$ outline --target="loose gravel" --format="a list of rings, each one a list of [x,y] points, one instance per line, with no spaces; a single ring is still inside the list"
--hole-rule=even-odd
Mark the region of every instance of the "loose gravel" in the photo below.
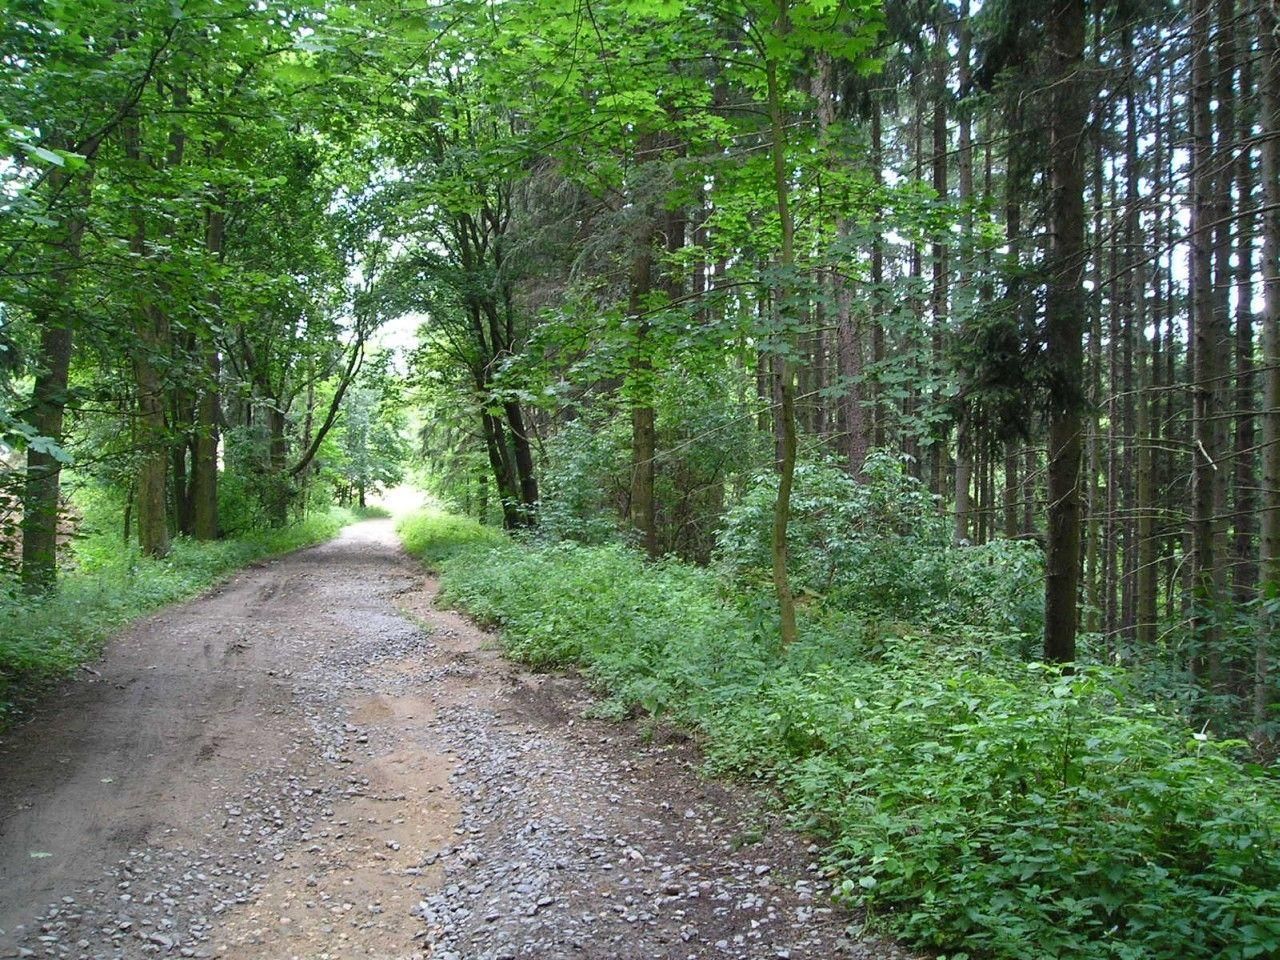
[[[695,746],[675,733],[590,718],[591,693],[573,676],[531,674],[501,658],[493,638],[433,602],[435,584],[398,548],[389,521],[367,521],[330,543],[245,571],[220,590],[136,624],[113,644],[93,679],[75,682],[0,747],[0,956],[118,960],[160,956],[322,960],[353,957],[497,960],[508,958],[907,958],[902,947],[859,934],[858,918],[833,905],[811,844],[785,828],[763,794],[703,778]]]

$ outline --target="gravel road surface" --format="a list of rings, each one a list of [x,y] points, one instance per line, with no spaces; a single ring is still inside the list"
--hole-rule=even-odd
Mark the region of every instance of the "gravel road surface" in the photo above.
[[[227,957],[248,960],[582,958],[906,958],[900,947],[853,934],[856,918],[832,907],[806,840],[785,830],[760,794],[702,778],[695,747],[675,735],[589,718],[590,692],[573,676],[532,674],[500,657],[493,638],[433,603],[435,584],[398,546],[390,521],[365,521],[326,544],[247,569],[213,592],[140,621],[112,642],[103,660],[0,742],[0,957],[114,958]]]

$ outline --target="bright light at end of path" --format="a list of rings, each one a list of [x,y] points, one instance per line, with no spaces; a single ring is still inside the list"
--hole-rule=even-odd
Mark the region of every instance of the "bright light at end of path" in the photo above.
[[[424,491],[408,485],[400,485],[387,490],[377,497],[371,498],[374,504],[384,507],[396,516],[407,514],[425,507],[432,500]]]

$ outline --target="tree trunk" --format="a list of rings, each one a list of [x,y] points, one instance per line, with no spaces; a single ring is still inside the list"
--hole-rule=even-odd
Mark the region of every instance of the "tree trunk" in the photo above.
[[[780,640],[785,648],[797,639],[796,611],[788,575],[788,534],[791,495],[796,463],[797,445],[794,386],[784,342],[771,358],[773,378],[778,385],[780,400],[776,412],[781,454],[778,465],[779,483],[774,509],[772,532],[772,563],[775,594],[779,606]],[[781,274],[776,290],[777,310],[782,323],[781,339],[787,337],[795,306],[793,302],[794,228],[790,207],[783,108],[776,56],[766,55],[766,72],[768,104],[772,137],[771,149],[776,205],[782,231]],[[780,38],[790,30],[788,0],[778,0],[775,32]]]
[[[209,541],[219,536],[218,498],[218,452],[221,421],[220,396],[220,359],[214,331],[205,331],[201,338],[200,349],[204,370],[197,397],[192,464],[193,535],[198,540]],[[225,243],[225,214],[222,208],[225,198],[219,195],[206,214],[205,253],[215,263],[222,263]],[[220,313],[221,297],[216,281],[209,297],[213,315]]]
[[[652,287],[652,253],[653,229],[650,221],[641,232],[632,255],[630,278],[629,311],[636,330],[636,336],[631,364],[631,385],[632,465],[630,503],[630,517],[648,556],[655,558],[659,555],[655,497],[656,420],[652,361],[646,352],[649,324],[644,314]]]
[[[1109,482],[1104,492],[1103,479],[1109,478],[1099,415],[1104,403],[1102,319],[1105,275],[1103,201],[1105,185],[1102,137],[1094,135],[1092,147],[1092,230],[1090,239],[1092,249],[1093,289],[1088,298],[1089,310],[1088,352],[1089,406],[1086,458],[1084,481],[1084,579],[1087,601],[1085,611],[1085,630],[1090,633],[1104,632],[1106,624],[1105,595],[1108,583],[1109,512],[1102,507],[1103,498],[1115,487]],[[1095,126],[1100,129],[1103,124],[1100,120]]]
[[[1018,513],[1018,499],[1020,491],[1020,485],[1018,477],[1018,449],[1016,443],[1011,440],[1005,442],[1004,463],[1003,509],[1003,534],[1005,538],[1012,539],[1019,534]]]
[[[39,352],[36,358],[31,410],[28,420],[37,435],[61,445],[70,364],[73,348],[73,317],[74,281],[79,264],[92,172],[86,172],[72,195],[67,173],[59,169],[51,172],[48,184],[53,197],[68,196],[74,208],[65,215],[65,234],[52,245],[53,267],[50,286],[43,291],[43,303],[35,310],[35,321],[40,333]],[[22,549],[20,578],[25,590],[35,593],[47,591],[55,585],[57,573],[57,536],[60,507],[61,461],[47,452],[28,447],[22,499]]]
[[[1258,0],[1261,108],[1263,205],[1266,211],[1262,219],[1263,246],[1261,267],[1264,287],[1264,301],[1262,321],[1264,392],[1262,419],[1262,482],[1260,520],[1259,586],[1261,595],[1272,602],[1280,601],[1280,53],[1276,45],[1277,15],[1271,0]],[[1260,725],[1269,718],[1272,698],[1269,670],[1280,629],[1280,616],[1262,616],[1255,652],[1254,691],[1254,721]]]
[[[1251,600],[1256,593],[1257,573],[1254,540],[1257,531],[1256,458],[1254,447],[1256,440],[1256,412],[1253,327],[1254,221],[1256,214],[1252,197],[1254,181],[1252,151],[1241,148],[1237,161],[1236,177],[1240,209],[1235,247],[1236,263],[1235,361],[1236,365],[1235,475],[1233,583],[1235,602],[1242,604]],[[1248,143],[1253,133],[1253,112],[1247,105],[1253,101],[1251,31],[1251,18],[1244,17],[1239,34],[1244,43],[1240,59],[1240,118],[1238,134],[1241,143]]]
[[[974,194],[973,176],[972,121],[970,108],[962,104],[957,110],[959,122],[958,139],[958,193],[962,211],[961,230],[959,288],[956,293],[970,306],[973,301],[973,270],[971,261],[973,254],[973,218],[970,205]],[[969,541],[972,537],[971,494],[974,455],[972,437],[974,424],[968,424],[963,415],[957,420],[956,454],[954,480],[954,540],[958,543]],[[964,96],[968,88],[970,75],[970,51],[969,0],[961,0],[957,25],[958,43],[958,82],[960,95]],[[945,304],[945,291],[936,292],[937,302]],[[943,175],[945,188],[945,159],[943,160]]]
[[[1217,618],[1220,599],[1222,560],[1219,554],[1221,487],[1225,462],[1221,446],[1224,385],[1223,359],[1226,342],[1226,321],[1214,292],[1212,224],[1216,210],[1212,116],[1211,111],[1214,89],[1210,50],[1211,0],[1194,0],[1191,9],[1192,58],[1191,91],[1192,163],[1189,265],[1193,362],[1192,391],[1193,460],[1190,576],[1192,581],[1193,671],[1211,689],[1219,681],[1216,659],[1221,646]]]
[[[503,516],[504,529],[513,530],[522,525],[519,490],[501,422],[496,416],[481,410],[482,428],[489,462],[496,484]]]
[[[938,26],[940,46],[935,52],[934,105],[932,119],[932,184],[940,204],[948,200],[948,136],[945,100],[947,71],[949,58],[945,42],[946,28],[940,22]],[[942,235],[937,234],[932,244],[931,347],[931,371],[936,378],[943,368],[945,333],[948,316],[948,247]],[[930,490],[941,498],[946,488],[948,428],[940,425],[931,440],[929,478]],[[935,387],[930,400],[935,407],[943,401]],[[939,5],[939,13],[945,9]]]
[[[909,473],[915,479],[922,479],[924,467],[921,446],[921,431],[915,421],[922,405],[922,391],[918,382],[926,376],[927,364],[912,363],[914,376],[907,376],[901,410],[904,427],[902,434],[902,445]],[[919,183],[923,180],[924,123],[924,97],[920,71],[913,68],[911,72],[912,130],[912,175],[914,182]],[[925,302],[918,292],[923,290],[923,244],[917,239],[913,239],[908,266],[912,303],[918,328],[922,329],[924,324]],[[907,343],[913,354],[917,354],[914,330]]]
[[[853,297],[847,281],[837,268],[824,271],[825,285],[835,306],[836,375],[839,387],[836,409],[836,447],[851,475],[860,476],[869,445],[867,414],[863,401],[863,361],[861,335],[853,311]],[[820,143],[824,149],[829,148],[829,131],[836,122],[837,116],[833,61],[829,55],[819,53],[813,85]],[[850,232],[846,216],[836,213],[836,231],[840,241],[847,242]],[[880,268],[878,239],[874,244],[872,267],[873,286],[879,283],[875,273]],[[825,162],[830,169],[836,165],[835,157],[825,157]]]
[[[1156,630],[1156,562],[1154,520],[1155,495],[1152,464],[1152,439],[1150,435],[1150,407],[1153,395],[1150,390],[1149,353],[1147,333],[1147,259],[1142,239],[1138,115],[1136,99],[1132,30],[1127,29],[1122,45],[1126,83],[1126,135],[1125,144],[1126,186],[1126,275],[1128,308],[1130,312],[1128,336],[1135,362],[1134,397],[1134,425],[1132,443],[1136,453],[1135,528],[1133,551],[1133,602],[1134,640],[1139,656],[1149,655],[1154,649]]]
[[[1048,526],[1046,565],[1044,657],[1049,662],[1067,663],[1075,660],[1080,534],[1081,386],[1082,366],[1084,225],[1083,174],[1087,98],[1079,75],[1083,64],[1085,17],[1083,0],[1053,0],[1049,13],[1048,46],[1052,60],[1050,78],[1053,83],[1049,116],[1051,242],[1045,322],[1047,362],[1050,376],[1049,403]]]
[[[138,435],[141,446],[137,485],[138,490],[137,517],[140,547],[145,554],[159,557],[167,554],[170,546],[168,525],[167,494],[168,464],[163,388],[157,368],[152,358],[161,343],[160,318],[154,308],[144,305],[137,329],[138,342],[133,363],[137,393],[137,413]]]
[[[135,343],[132,357],[137,399],[136,421],[139,459],[137,485],[137,523],[140,547],[144,554],[158,557],[167,555],[170,545],[167,504],[168,454],[166,430],[164,392],[157,362],[162,353],[167,332],[164,317],[151,301],[150,294],[145,290],[143,273],[148,253],[146,213],[138,206],[132,211],[133,233],[130,242],[130,251],[134,258],[138,287],[135,324]],[[141,136],[137,119],[133,117],[124,126],[125,154],[135,164],[141,162]]]
[[[884,287],[884,244],[881,206],[877,202],[871,253],[871,357],[872,373],[867,392],[871,401],[870,419],[871,423],[870,446],[881,449],[886,443],[886,413],[882,396],[882,387],[879,381],[880,367],[885,358],[885,335],[883,319],[884,305],[886,298]],[[873,97],[871,108],[871,157],[873,180],[878,189],[883,184],[882,108],[878,97]]]
[[[33,593],[51,589],[56,582],[57,534],[60,511],[60,482],[61,462],[51,454],[29,447],[26,457],[26,474],[23,499],[21,576],[24,588]],[[35,377],[30,423],[38,436],[61,443],[73,336],[69,317],[46,314],[36,316],[41,331],[39,361]]]
[[[520,405],[517,401],[508,401],[504,406],[508,426],[512,436],[512,444],[522,507],[522,526],[531,526],[535,524],[539,496],[531,445]]]
[[[267,505],[268,517],[273,525],[282,526],[288,522],[289,492],[289,480],[286,474],[288,451],[288,439],[286,435],[287,415],[280,405],[282,401],[273,397],[266,413],[268,433],[268,468],[270,483],[269,501]]]

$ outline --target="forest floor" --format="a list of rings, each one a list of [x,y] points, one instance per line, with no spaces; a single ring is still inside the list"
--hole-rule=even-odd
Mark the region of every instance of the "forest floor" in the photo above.
[[[249,568],[212,593],[141,620],[112,642],[94,674],[66,685],[33,719],[0,741],[0,956],[119,958],[171,956],[273,960],[363,957],[474,960],[504,958],[891,958],[908,956],[896,945],[857,936],[855,916],[832,907],[806,840],[784,828],[759,793],[702,778],[696,747],[680,736],[639,723],[588,719],[591,694],[575,676],[530,673],[500,657],[496,639],[433,603],[436,585],[398,546],[390,520],[357,523],[332,542]]]

